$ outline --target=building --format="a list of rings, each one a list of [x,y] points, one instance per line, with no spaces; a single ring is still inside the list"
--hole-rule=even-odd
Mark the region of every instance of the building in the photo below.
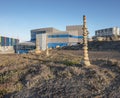
[[[82,39],[83,37],[82,33],[83,33],[82,29],[82,25],[76,25],[72,26],[66,26],[66,31],[61,31],[57,29],[51,27],[49,28],[43,28],[31,30],[31,42],[37,43],[35,44],[38,45],[41,51],[42,50],[46,50],[47,46],[49,48],[64,47],[63,46],[73,45],[78,43],[82,43]]]
[[[28,41],[20,43],[19,42],[16,46],[15,44],[15,53],[21,54],[24,53],[28,53],[30,51],[35,49],[36,47],[35,48],[35,43]]]
[[[100,37],[112,36],[116,35],[120,35],[120,28],[116,27],[112,27],[114,28],[108,28],[97,30],[95,32],[95,36]]]
[[[0,53],[4,53],[7,52],[5,53],[9,52],[13,53],[12,52],[14,53],[14,46],[19,43],[19,39],[12,38],[1,36],[0,37]]]
[[[18,42],[19,44],[19,39],[12,38],[1,36],[0,37],[0,46],[13,46],[17,44]]]
[[[95,32],[95,37],[94,35],[93,40],[97,40],[101,41],[105,40],[103,41],[110,40],[119,40],[120,38],[119,39],[120,35],[120,28],[116,27],[111,27],[113,28],[108,28],[97,30]]]

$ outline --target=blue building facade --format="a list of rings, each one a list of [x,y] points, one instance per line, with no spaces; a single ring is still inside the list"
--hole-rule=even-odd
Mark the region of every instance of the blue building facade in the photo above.
[[[62,39],[67,39],[71,38],[76,39],[83,39],[83,36],[78,36],[67,34],[57,34],[53,35],[49,35],[48,38],[50,38],[54,39],[54,38],[59,40],[59,38]],[[56,48],[57,46],[61,47],[68,46],[69,45],[69,41],[67,42],[51,42],[53,43],[48,42],[48,48]]]
[[[0,37],[0,46],[13,46],[19,43],[19,39],[12,38],[1,36]]]

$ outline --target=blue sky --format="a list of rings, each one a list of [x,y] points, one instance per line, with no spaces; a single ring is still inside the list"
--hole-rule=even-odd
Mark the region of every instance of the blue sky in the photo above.
[[[90,35],[88,36],[92,36],[94,35],[94,31],[98,29],[107,28],[115,26],[120,27],[120,0],[0,0],[0,35],[5,36],[13,37],[18,38],[22,41],[26,41],[30,40],[30,30],[32,29],[48,27],[54,27],[61,30],[65,30],[66,25],[82,25],[83,21],[82,19],[84,14],[87,18],[87,24],[89,32],[90,30]]]

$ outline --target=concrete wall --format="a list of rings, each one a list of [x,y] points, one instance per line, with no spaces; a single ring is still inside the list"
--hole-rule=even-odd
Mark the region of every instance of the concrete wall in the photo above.
[[[63,37],[60,35],[64,35],[62,36],[67,35],[68,35],[68,32],[64,31],[60,31],[62,32],[54,32],[50,33],[52,32],[48,33],[48,38],[47,39],[49,43],[68,43],[69,40],[68,37]],[[53,37],[52,38],[52,36],[53,36]]]
[[[0,46],[0,54],[4,54],[11,53],[15,53],[14,48],[13,46]]]
[[[46,33],[42,34],[38,34],[36,35],[37,41],[40,41],[38,42],[37,43],[37,44],[40,48],[40,50],[46,50],[47,46],[46,48],[47,44],[46,46],[47,42],[46,35],[47,37]]]
[[[68,33],[70,34],[78,36],[83,36],[83,34],[82,25],[75,25],[71,26],[66,26],[66,31],[70,32]],[[80,37],[78,40],[79,43],[83,43],[83,41]],[[71,42],[75,40],[73,39],[72,39],[68,41],[70,41]]]

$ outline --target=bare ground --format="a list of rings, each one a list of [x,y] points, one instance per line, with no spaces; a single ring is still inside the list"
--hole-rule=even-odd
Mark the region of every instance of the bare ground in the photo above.
[[[82,59],[83,52],[80,50],[52,50],[49,57],[46,57],[44,52],[40,55],[30,54],[16,55],[18,54],[4,55],[0,55],[0,95],[1,97],[10,98],[103,98],[119,98],[120,96],[120,60],[120,54],[119,52],[111,51],[90,51],[89,54],[91,65],[90,67],[82,66],[80,63]]]

